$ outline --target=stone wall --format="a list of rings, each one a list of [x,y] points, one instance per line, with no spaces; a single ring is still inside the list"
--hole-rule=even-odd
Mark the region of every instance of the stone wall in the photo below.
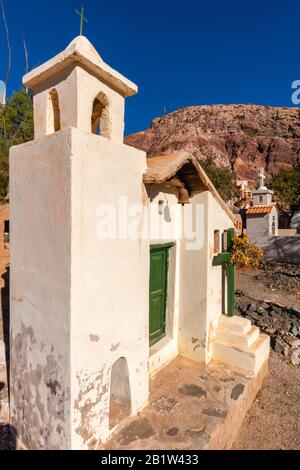
[[[273,262],[282,262],[300,265],[300,237],[287,236],[287,237],[278,236],[270,238],[266,244],[262,246],[264,253],[264,261]]]
[[[299,234],[300,232],[300,211],[297,211],[294,215],[291,222],[291,228],[296,229]]]
[[[235,313],[251,321],[251,323],[259,327],[264,333],[269,335],[271,339],[271,347],[278,353],[282,354],[291,362],[295,365],[300,365],[300,311],[296,309],[287,307],[267,301],[260,301],[246,295],[243,291],[236,290],[236,308]]]

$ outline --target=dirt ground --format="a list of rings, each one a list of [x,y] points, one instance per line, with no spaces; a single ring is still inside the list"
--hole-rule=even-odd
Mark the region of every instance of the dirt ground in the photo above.
[[[300,268],[297,268],[298,272],[297,279],[298,283],[294,282],[291,286],[289,283],[291,276],[285,275],[285,276],[280,273],[273,272],[273,276],[277,277],[281,282],[277,282],[277,284],[270,282],[270,274],[271,268],[266,271],[260,269],[250,270],[244,270],[236,272],[236,289],[240,289],[252,297],[258,300],[269,301],[291,308],[295,308],[300,310]],[[292,277],[293,282],[296,277]]]
[[[283,356],[272,351],[270,356],[269,369],[269,374],[263,386],[245,419],[238,436],[232,448],[238,450],[296,450],[300,450],[300,368],[285,362]],[[238,272],[236,276],[236,288],[242,290],[247,294],[259,300],[266,300],[289,307],[300,309],[300,299],[298,290],[287,289],[287,283],[283,282],[274,289],[269,282],[258,281],[256,277],[269,280],[269,273],[265,274],[262,270],[244,272]],[[298,269],[298,276],[300,273],[300,269]]]
[[[262,388],[247,415],[237,438],[233,445],[233,449],[238,450],[300,450],[300,369],[286,363],[281,360],[280,356],[272,351],[270,356],[269,369],[269,374]]]

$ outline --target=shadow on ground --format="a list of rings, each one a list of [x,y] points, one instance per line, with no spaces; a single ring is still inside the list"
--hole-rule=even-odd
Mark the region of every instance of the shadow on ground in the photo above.
[[[16,442],[16,433],[14,428],[7,424],[2,425],[1,423],[0,426],[0,451],[7,450],[16,450],[17,447]]]

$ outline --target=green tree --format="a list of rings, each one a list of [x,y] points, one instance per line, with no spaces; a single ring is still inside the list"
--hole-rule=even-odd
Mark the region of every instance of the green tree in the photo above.
[[[230,169],[224,168],[220,168],[215,165],[214,160],[212,156],[208,156],[205,161],[202,161],[201,164],[202,167],[207,174],[210,179],[225,202],[231,199],[234,194],[236,189],[235,187],[234,178],[232,173]]]
[[[300,205],[300,166],[299,162],[291,169],[281,169],[276,176],[271,179],[269,183],[270,188],[274,191],[277,200],[277,204],[280,210],[284,212],[288,211],[291,218]]]
[[[9,175],[8,155],[10,147],[33,139],[33,120],[32,99],[31,95],[26,94],[25,90],[14,93],[8,100],[6,106],[0,106],[0,202],[4,202],[5,199],[8,193]]]

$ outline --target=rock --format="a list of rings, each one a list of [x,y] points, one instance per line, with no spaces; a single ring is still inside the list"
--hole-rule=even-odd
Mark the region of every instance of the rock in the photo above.
[[[204,409],[203,409],[202,413],[208,416],[216,417],[219,418],[225,418],[227,415],[228,414],[228,410],[226,409],[218,409],[211,407],[212,408]]]
[[[292,315],[298,318],[299,320],[300,318],[300,311],[293,308],[290,308],[288,311],[290,315]]]
[[[271,335],[275,333],[276,329],[275,328],[271,326],[267,326],[265,329],[265,332]]]
[[[262,309],[267,310],[270,308],[270,304],[265,301],[261,303],[260,306]]]
[[[238,289],[235,291],[235,295],[238,296],[244,296],[245,295],[243,291]]]
[[[268,324],[265,322],[263,318],[261,320],[255,321],[256,326],[257,326],[264,330],[267,328],[268,328]]]
[[[282,324],[282,326],[283,330],[287,331],[291,331],[290,330],[292,326],[292,323],[288,321],[284,321]]]
[[[178,389],[179,393],[195,397],[207,397],[207,392],[199,386],[194,384],[184,384],[183,386]]]
[[[290,168],[296,163],[300,148],[300,141],[299,116],[297,108],[279,108],[254,105],[210,105],[208,106],[193,106],[181,109],[157,118],[153,120],[149,129],[127,136],[124,143],[148,152],[148,156],[158,155],[176,150],[186,150],[192,153],[200,160],[205,160],[207,156],[214,155],[214,161],[218,167],[232,168],[235,175],[240,179],[257,180],[257,168],[263,166],[267,160],[268,176],[275,174],[282,166]],[[277,286],[277,281],[270,269],[268,273],[272,285]],[[293,281],[292,277],[289,282]]]
[[[294,365],[298,365],[299,367],[300,363],[300,349],[297,349],[297,350],[293,352],[291,359],[291,363]]]
[[[255,303],[251,302],[248,307],[248,313],[249,311],[251,315],[252,312],[255,312],[257,308],[257,305]]]
[[[244,391],[245,387],[245,385],[241,383],[239,383],[235,385],[232,390],[231,393],[230,397],[231,399],[236,401]]]
[[[170,428],[167,432],[166,434],[171,437],[177,436],[179,432],[179,428],[175,427],[174,428]]]
[[[255,321],[258,322],[262,319],[261,318],[257,313],[253,312],[247,312],[250,318],[251,318]]]
[[[298,348],[296,349],[300,348],[300,339],[298,340],[294,340],[291,345],[292,349]]]
[[[271,306],[270,307],[272,311],[278,313],[278,314],[282,314],[283,312],[283,308],[275,304],[271,304]]]
[[[294,351],[300,349],[300,322],[290,314],[295,311],[292,309],[288,309],[280,305],[265,301],[263,302],[258,301],[248,296],[240,296],[239,301],[238,314],[251,321],[251,323],[257,326],[265,333],[271,335],[271,347],[279,354],[290,357]],[[256,306],[256,311],[254,311],[254,306]]]
[[[239,308],[240,312],[243,314],[245,314],[250,306],[252,304],[246,303],[244,303],[240,305]]]
[[[257,307],[257,313],[261,315],[263,315],[267,314],[266,309],[261,306]]]
[[[286,332],[284,329],[280,328],[276,330],[277,335],[282,336],[284,336]]]
[[[296,337],[298,336],[299,332],[299,328],[298,328],[294,326],[293,326],[290,331],[292,334],[293,335]]]
[[[293,335],[284,335],[282,338],[283,340],[288,346],[293,347],[293,344],[298,341],[296,340],[295,339]],[[300,341],[299,342],[300,344]]]
[[[277,337],[275,340],[275,342],[274,349],[276,353],[282,354],[286,356],[289,354],[289,348],[284,342],[282,339]]]
[[[147,439],[155,435],[155,431],[151,425],[147,418],[137,418],[125,427],[120,434],[118,438],[118,442],[121,446],[130,444],[135,441],[139,439],[144,440],[142,439]]]
[[[166,414],[170,412],[174,407],[177,403],[177,400],[173,397],[164,395],[152,403],[153,408],[159,413],[162,414]]]

